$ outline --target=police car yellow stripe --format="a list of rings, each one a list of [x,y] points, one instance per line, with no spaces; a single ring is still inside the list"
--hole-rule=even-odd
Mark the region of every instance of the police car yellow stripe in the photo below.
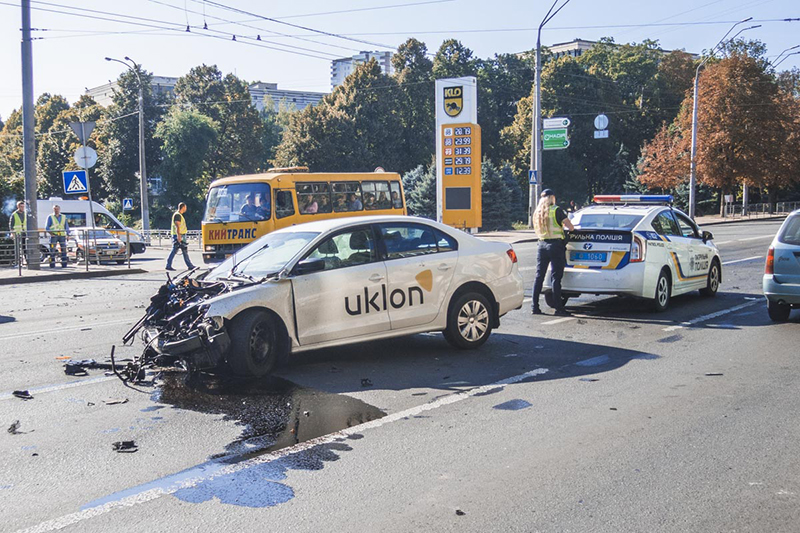
[[[670,252],[673,262],[676,268],[676,272],[678,277],[680,281],[688,281],[700,279],[707,277],[705,274],[697,276],[685,276],[677,256],[674,252]]]

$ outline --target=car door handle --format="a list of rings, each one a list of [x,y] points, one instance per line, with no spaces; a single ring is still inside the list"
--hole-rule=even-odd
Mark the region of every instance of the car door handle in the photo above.
[[[450,266],[446,264],[441,264],[438,266],[438,270],[442,271],[446,271],[450,269]]]
[[[369,280],[373,282],[378,282],[383,280],[384,278],[385,277],[377,273],[370,276]]]

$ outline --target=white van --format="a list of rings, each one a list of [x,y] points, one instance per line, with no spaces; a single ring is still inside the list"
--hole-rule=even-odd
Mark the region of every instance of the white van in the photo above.
[[[56,197],[52,197],[47,200],[37,200],[37,207],[38,225],[41,230],[45,229],[48,215],[52,214],[54,205],[60,205],[62,214],[67,217],[70,227],[78,227],[87,226],[90,219],[89,206],[88,200],[66,200]],[[124,242],[126,238],[126,230],[130,235],[131,254],[143,253],[146,248],[146,244],[141,233],[125,226],[112,214],[97,202],[92,202],[92,207],[95,219],[95,227],[106,229]]]

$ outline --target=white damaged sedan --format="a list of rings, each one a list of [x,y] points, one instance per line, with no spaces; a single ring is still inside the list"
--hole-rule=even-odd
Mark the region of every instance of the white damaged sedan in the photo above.
[[[142,329],[146,348],[134,366],[136,376],[145,365],[179,365],[194,369],[209,369],[225,363],[238,375],[263,376],[293,352],[439,330],[452,345],[465,349],[480,347],[499,324],[500,317],[523,304],[523,284],[514,250],[507,244],[482,241],[466,233],[426,219],[402,216],[370,216],[318,221],[274,231],[251,243],[211,271],[187,273],[164,285],[152,299],[146,315],[125,337],[127,343]]]

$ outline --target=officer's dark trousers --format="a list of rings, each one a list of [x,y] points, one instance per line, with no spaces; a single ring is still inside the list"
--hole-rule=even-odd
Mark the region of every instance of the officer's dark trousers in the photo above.
[[[172,249],[168,257],[166,267],[171,269],[173,260],[177,253],[179,249],[182,253],[187,269],[193,269],[194,267],[192,264],[188,254],[188,246],[185,241],[178,242],[177,236],[172,236],[173,245]]]
[[[539,307],[539,297],[541,293],[548,266],[551,268],[551,283],[556,309],[563,309],[563,304],[561,298],[561,283],[566,262],[566,241],[553,239],[555,240],[545,240],[539,241],[537,265],[537,271],[533,291],[533,298],[532,305],[534,309]]]
[[[56,256],[57,252],[57,246],[60,246],[61,263],[62,267],[67,267],[67,256],[66,237],[62,235],[63,236],[50,236],[50,245],[49,264],[51,268],[55,267]]]

